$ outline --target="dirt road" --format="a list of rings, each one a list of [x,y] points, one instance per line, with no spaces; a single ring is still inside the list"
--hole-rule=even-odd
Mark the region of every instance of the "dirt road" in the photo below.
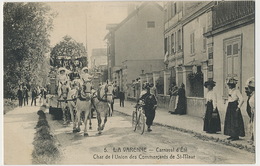
[[[116,112],[113,117],[109,117],[106,127],[102,135],[96,135],[97,132],[96,127],[96,119],[93,120],[93,130],[89,131],[89,137],[83,137],[83,132],[75,134],[72,133],[72,127],[70,126],[65,128],[57,121],[52,124],[53,126],[54,132],[61,145],[60,149],[62,150],[63,156],[58,163],[59,164],[73,165],[78,164],[145,164],[192,164],[196,163],[207,164],[217,164],[254,163],[254,154],[230,147],[210,142],[200,140],[188,134],[186,134],[163,127],[158,126],[154,126],[151,133],[146,132],[142,135],[133,131],[131,125],[131,121],[130,117],[126,117]]]

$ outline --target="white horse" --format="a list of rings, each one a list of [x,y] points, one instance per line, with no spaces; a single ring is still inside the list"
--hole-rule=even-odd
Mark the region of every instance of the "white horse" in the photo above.
[[[73,127],[73,132],[80,132],[81,116],[82,112],[84,115],[84,136],[88,136],[87,129],[87,122],[89,119],[90,123],[90,129],[92,129],[91,124],[91,119],[90,115],[91,111],[91,97],[92,97],[91,93],[92,85],[90,82],[87,82],[82,85],[81,86],[77,92],[78,92],[76,96],[77,100],[76,101],[75,109],[76,113],[76,120],[78,125],[76,129],[76,124],[74,129]]]
[[[65,83],[61,83],[60,88],[60,92],[58,96],[58,103],[60,106],[62,110],[63,114],[63,125],[67,125],[69,123],[68,116],[67,107],[67,103],[66,101],[68,96],[69,88],[68,81],[63,82]]]
[[[114,101],[114,97],[113,93],[114,89],[113,85],[109,84],[107,84],[105,89],[107,89],[106,95],[109,108],[109,116],[112,116],[114,109],[113,110]]]
[[[67,105],[70,111],[71,119],[71,120],[73,124],[73,130],[77,129],[76,128],[76,124],[75,113],[76,106],[77,94],[78,92],[76,91],[78,91],[76,83],[72,83],[74,82],[70,83],[70,90],[68,91],[67,100]]]
[[[103,129],[104,129],[105,125],[107,121],[107,117],[109,114],[109,106],[107,98],[108,86],[105,84],[98,89],[98,91],[93,94],[92,101],[93,106],[97,113],[98,129],[98,134],[101,134]],[[104,114],[104,121],[102,125],[102,118],[101,114]]]

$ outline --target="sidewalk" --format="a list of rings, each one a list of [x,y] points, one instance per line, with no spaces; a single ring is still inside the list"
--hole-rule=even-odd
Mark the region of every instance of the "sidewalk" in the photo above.
[[[232,146],[241,149],[251,152],[255,152],[255,147],[251,145],[247,142],[250,138],[248,136],[244,137],[240,137],[240,140],[235,141],[231,141],[227,140],[228,135],[226,137],[223,133],[224,126],[222,124],[221,129],[222,129],[221,133],[215,134],[209,134],[203,131],[203,119],[201,118],[191,116],[187,115],[175,115],[169,114],[167,109],[162,108],[157,108],[155,117],[154,121],[154,125],[159,125],[168,127],[172,129],[191,134],[200,139],[207,141],[212,141],[220,143],[228,146]],[[119,105],[119,101],[115,99],[114,110],[130,116],[132,115],[132,111],[134,110],[135,102],[129,101],[125,101],[125,107],[120,107]]]
[[[36,131],[34,127],[36,126],[38,119],[37,111],[39,110],[39,106],[25,106],[21,107],[18,107],[4,115],[4,127],[3,125],[4,131],[4,150],[3,148],[4,154],[4,164],[11,165],[31,165],[32,163],[32,154],[34,147],[32,143],[33,143],[34,139],[34,134]]]

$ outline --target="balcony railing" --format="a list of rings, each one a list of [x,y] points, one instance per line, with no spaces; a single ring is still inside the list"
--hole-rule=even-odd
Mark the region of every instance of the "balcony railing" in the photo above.
[[[213,29],[216,29],[227,24],[234,22],[238,20],[246,17],[255,14],[255,2],[253,1],[225,1],[218,4],[218,5],[213,8],[212,16],[213,18]]]

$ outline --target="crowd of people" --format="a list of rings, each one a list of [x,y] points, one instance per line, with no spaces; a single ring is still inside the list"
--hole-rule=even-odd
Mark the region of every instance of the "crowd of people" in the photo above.
[[[38,86],[36,86],[33,88],[32,89],[28,86],[24,85],[25,86],[20,85],[17,92],[17,97],[19,101],[19,105],[20,107],[29,105],[29,98],[31,95],[31,106],[37,106],[36,99],[39,99],[40,104],[45,104],[47,99],[47,88]]]
[[[236,87],[238,81],[234,78],[230,78],[227,83],[228,88],[229,86],[228,97],[228,102],[225,115],[224,124],[224,135],[230,136],[227,139],[232,141],[239,140],[239,137],[245,137],[245,130],[244,123],[242,115],[241,110],[244,100],[240,91]],[[215,85],[216,87],[216,82],[212,80],[209,80],[204,83],[204,86],[208,91],[206,95],[205,114],[203,120],[204,121],[203,130],[208,133],[216,133],[221,131],[221,121],[218,108],[217,107],[217,94],[214,90]],[[170,100],[169,105],[169,113],[182,115],[186,114],[186,108],[187,106],[185,92],[185,85],[182,83],[179,88],[175,83],[172,83],[169,89]],[[254,144],[255,116],[255,81],[253,76],[252,78],[248,79],[246,83],[245,91],[248,97],[247,102],[246,111],[250,119],[249,125],[250,135],[250,144]],[[145,108],[146,111],[148,131],[151,131],[150,127],[153,121],[155,114],[155,109],[157,108],[152,108],[150,105],[157,106],[157,98],[156,88],[154,88],[153,84],[149,84],[145,83],[142,90],[140,94],[139,100],[147,98],[147,96],[153,96],[149,98],[152,101],[146,101],[147,105]],[[154,102],[152,104],[148,102]]]

